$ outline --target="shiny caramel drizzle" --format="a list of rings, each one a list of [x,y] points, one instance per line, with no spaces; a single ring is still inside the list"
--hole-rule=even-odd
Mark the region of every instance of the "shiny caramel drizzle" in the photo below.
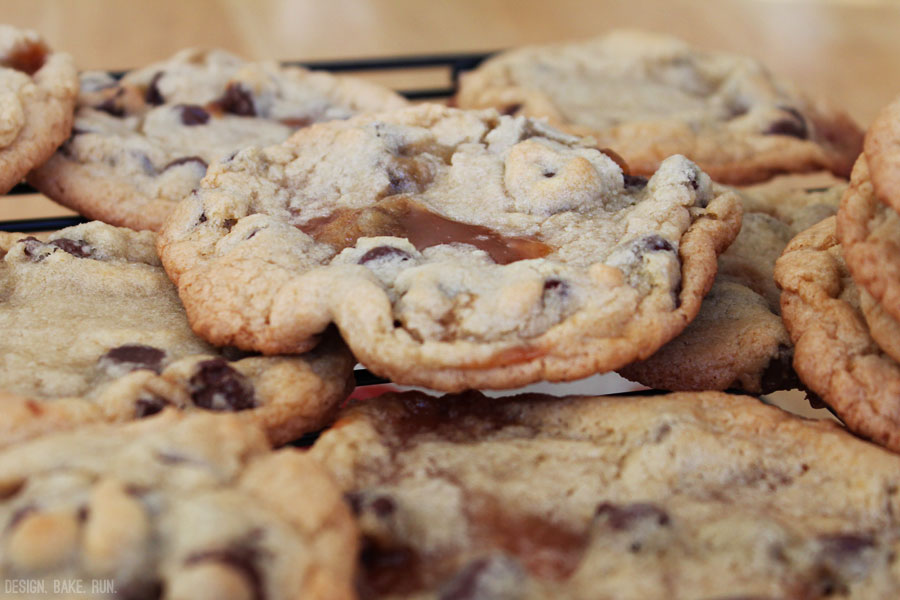
[[[314,219],[297,226],[300,230],[314,238],[318,242],[327,244],[339,251],[355,245],[357,240],[362,237],[390,236],[406,238],[419,250],[442,244],[460,243],[474,246],[486,252],[496,263],[504,265],[521,260],[540,258],[550,254],[553,249],[545,243],[530,237],[504,236],[487,227],[455,221],[437,214],[404,196],[390,196],[379,201],[371,207],[339,210],[326,217]]]

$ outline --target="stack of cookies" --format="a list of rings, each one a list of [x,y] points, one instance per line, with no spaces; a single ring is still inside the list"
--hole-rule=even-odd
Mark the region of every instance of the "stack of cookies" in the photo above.
[[[900,363],[900,212],[900,102],[896,101],[883,110],[866,134],[864,150],[854,166],[849,188],[844,195],[837,215],[806,231],[792,241],[779,261],[775,277],[784,290],[782,297],[785,321],[796,344],[796,369],[805,384],[833,408],[851,430],[900,452]]]
[[[886,355],[830,342],[853,340],[828,319],[845,308],[866,332],[859,305],[890,356],[892,318],[892,202],[900,206],[890,111],[872,128],[848,189],[843,179],[861,150],[861,133],[845,115],[810,101],[751,59],[697,50],[669,37],[621,31],[591,41],[502,53],[463,78],[454,106],[408,103],[391,91],[354,79],[241,59],[225,52],[189,50],[115,80],[104,73],[76,73],[70,57],[49,51],[35,34],[0,28],[3,123],[0,154],[7,188],[23,176],[53,199],[97,220],[43,236],[0,236],[0,574],[7,596],[259,600],[264,598],[617,599],[896,597],[900,588],[900,456],[854,437],[837,423],[804,420],[729,389],[756,394],[798,386],[794,369],[854,430],[897,451],[889,419],[867,429],[895,389],[883,387]],[[543,381],[568,381],[614,370],[660,390],[685,391],[613,397],[485,396],[480,390],[508,390]],[[355,361],[397,384],[451,393],[442,397],[414,391],[349,402]],[[872,295],[854,305],[831,218],[843,193],[840,232],[852,274]],[[867,378],[852,401],[831,392],[848,387],[832,362],[817,360],[837,356],[849,378]],[[324,430],[308,450],[282,446]]]

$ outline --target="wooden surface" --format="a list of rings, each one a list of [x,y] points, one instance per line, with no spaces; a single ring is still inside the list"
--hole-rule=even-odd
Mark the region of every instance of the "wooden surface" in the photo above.
[[[554,0],[455,0],[441,3],[418,0],[254,0],[153,0],[0,0],[0,14],[6,23],[39,30],[54,47],[71,52],[83,69],[124,69],[164,58],[186,46],[222,47],[250,58],[314,60],[493,50],[524,44],[585,37],[618,27],[637,27],[675,34],[699,46],[742,53],[756,57],[804,89],[844,108],[864,126],[900,89],[900,2],[889,0]],[[40,197],[0,198],[0,220],[70,213]],[[439,85],[445,78],[444,72],[387,75],[383,82],[402,88]]]

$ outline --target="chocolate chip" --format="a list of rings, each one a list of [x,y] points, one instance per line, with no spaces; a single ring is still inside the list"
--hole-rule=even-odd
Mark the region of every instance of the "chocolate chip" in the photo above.
[[[255,407],[253,389],[244,376],[234,369],[223,358],[217,358],[199,363],[197,373],[190,378],[191,397],[195,405],[211,410],[222,411],[239,411]]]
[[[173,160],[166,164],[163,168],[164,171],[172,167],[190,163],[196,163],[202,166],[205,170],[208,166],[207,162],[199,156],[187,156],[189,157],[184,157]]]
[[[370,505],[375,515],[381,518],[384,518],[394,513],[396,509],[396,505],[391,498],[382,495],[373,500]]]
[[[522,580],[525,575],[524,569],[516,560],[504,555],[496,555],[473,560],[465,565],[458,573],[440,587],[438,594],[439,600],[478,600],[487,598],[506,597],[515,597],[516,594],[497,594],[497,588],[503,588],[516,587],[516,583]]]
[[[187,126],[193,126],[206,124],[210,117],[209,113],[202,107],[198,105],[182,104],[175,107],[180,109],[181,113],[180,117],[183,124]]]
[[[780,345],[777,350],[777,354],[770,360],[762,374],[760,379],[761,393],[766,394],[781,390],[798,389],[801,384],[797,375],[792,366],[793,350],[792,346]]]
[[[386,548],[380,547],[376,540],[368,536],[364,536],[359,560],[363,568],[366,583],[377,594],[386,594],[390,592],[399,595],[413,591],[421,585],[416,576],[419,572],[419,559],[416,553],[409,547]]]
[[[82,523],[86,522],[90,514],[90,509],[86,506],[82,506],[78,508],[76,515],[77,520]]]
[[[106,113],[118,118],[125,116],[125,109],[116,100],[124,95],[124,88],[118,88],[116,93],[98,105],[94,107],[95,109]]]
[[[39,511],[36,505],[27,505],[21,508],[20,508],[13,512],[6,527],[7,531],[11,530],[23,520],[30,515]]]
[[[554,297],[559,300],[566,299],[570,293],[570,287],[568,283],[557,278],[549,278],[544,282],[543,287],[542,301],[545,305]]]
[[[279,122],[284,125],[295,129],[299,129],[307,126],[313,123],[313,119],[306,117],[292,117],[281,119]]]
[[[792,107],[778,107],[790,116],[775,121],[765,130],[765,134],[785,135],[801,139],[807,139],[809,134],[807,122],[799,110]]]
[[[699,181],[699,175],[697,170],[691,168],[688,178],[688,183],[694,191],[698,190],[700,186]]]
[[[505,115],[510,116],[516,113],[524,106],[520,103],[508,105],[501,109],[501,114]]]
[[[158,72],[152,77],[145,94],[145,101],[149,104],[155,106],[162,105],[165,101],[158,87],[158,83],[163,75],[163,72]]]
[[[595,512],[595,518],[604,519],[615,530],[626,530],[631,528],[641,521],[651,521],[660,526],[668,526],[670,522],[670,517],[664,510],[650,503],[636,503],[624,505],[620,505],[604,502],[599,505]]]
[[[237,219],[229,218],[224,220],[223,221],[223,228],[224,228],[228,231],[230,231],[237,222]]]
[[[159,413],[169,404],[167,400],[155,395],[149,395],[145,396],[142,396],[137,399],[135,405],[135,418],[144,418]]]
[[[627,174],[623,174],[625,188],[639,189],[643,189],[648,184],[648,179],[644,177],[640,176],[635,176]]]
[[[822,536],[819,539],[821,546],[820,555],[834,561],[835,563],[842,564],[857,557],[866,550],[875,547],[875,541],[870,535],[841,533]]]
[[[257,561],[259,557],[259,551],[247,542],[230,548],[206,551],[193,554],[187,557],[185,565],[193,565],[211,562],[223,564],[241,573],[251,587],[253,600],[265,600],[264,581],[257,565]]]
[[[806,188],[804,191],[807,193],[820,193],[828,191],[828,190],[832,188],[826,187],[816,187],[812,188]]]
[[[358,264],[365,264],[369,262],[381,259],[386,257],[392,260],[396,258],[400,260],[409,260],[413,257],[407,252],[398,248],[390,246],[378,246],[369,250],[359,259]]]
[[[64,251],[69,254],[78,258],[88,258],[92,256],[92,247],[86,242],[79,240],[74,240],[66,238],[62,238],[45,243],[31,236],[18,240],[25,244],[24,254],[38,262],[44,258],[40,254],[40,250],[48,246],[53,246]]]
[[[197,222],[201,224],[207,222],[207,217],[205,213],[206,212],[202,212]]]
[[[665,251],[674,252],[674,247],[669,241],[656,234],[651,234],[635,242],[635,250],[638,255],[642,255],[647,252]]]
[[[162,363],[166,355],[165,351],[154,347],[138,344],[127,344],[111,349],[100,358],[100,362],[110,363],[114,365],[124,365],[128,367],[130,371],[144,369],[160,373],[162,369]]]
[[[357,492],[348,492],[344,494],[344,499],[350,507],[354,515],[358,516],[361,514],[363,506],[363,497],[361,493]]]
[[[553,178],[556,174],[556,172],[554,171],[545,171],[542,173],[545,178]]]
[[[220,354],[227,360],[230,362],[234,362],[245,358],[261,356],[261,353],[252,351],[248,351],[232,346],[227,346],[219,349]]]
[[[222,97],[217,100],[216,104],[222,108],[225,112],[240,116],[256,116],[256,112],[252,96],[240,83],[233,82],[228,84]]]

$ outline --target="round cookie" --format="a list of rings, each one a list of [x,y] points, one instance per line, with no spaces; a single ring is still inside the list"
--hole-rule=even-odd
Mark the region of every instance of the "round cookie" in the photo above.
[[[890,205],[895,211],[900,212],[900,98],[899,98],[883,109],[867,131],[864,143],[864,149],[874,190],[881,202]]]
[[[198,186],[209,164],[250,145],[267,145],[283,141],[295,130],[315,122],[347,118],[355,113],[403,107],[407,101],[389,90],[361,80],[267,62],[248,62],[224,51],[187,49],[166,60],[129,73],[118,82],[103,72],[82,73],[73,135],[46,165],[32,173],[28,180],[46,195],[88,217],[133,228],[157,230],[175,205]]]
[[[615,149],[637,174],[651,174],[667,156],[680,152],[695,162],[716,181],[738,184],[764,180],[778,173],[827,169],[839,175],[847,175],[862,146],[862,133],[847,115],[810,100],[752,58],[693,48],[679,39],[654,33],[634,31],[617,31],[579,42],[519,48],[502,53],[461,77],[457,105],[464,108],[495,108],[508,114],[548,118],[551,124],[580,135],[593,135],[599,145]]]
[[[748,397],[705,392],[650,396],[582,397],[521,396],[487,400],[477,393],[439,399],[416,394],[383,396],[345,409],[336,426],[323,434],[311,450],[347,493],[363,531],[362,590],[380,598],[499,598],[595,600],[672,600],[706,598],[889,598],[900,593],[900,531],[895,516],[900,508],[900,457],[856,438],[834,423],[801,419]]]
[[[73,60],[68,54],[51,51],[35,31],[17,29],[8,25],[0,25],[0,194],[4,194],[23,179],[28,171],[44,163],[69,136],[71,130],[78,86],[78,76]]]
[[[169,600],[317,599],[352,600],[358,530],[332,479],[314,460],[293,448],[271,453],[263,432],[230,415],[195,414],[183,417],[167,410],[163,415],[128,425],[95,424],[78,431],[55,433],[0,451],[0,578],[7,583],[4,598],[65,597],[92,598],[165,598]],[[10,583],[18,583],[25,593],[18,595]]]
[[[0,447],[51,430],[71,428],[92,421],[123,421],[144,417],[171,405],[184,410],[236,411],[242,419],[261,424],[274,443],[285,443],[328,423],[339,403],[348,396],[353,386],[353,359],[336,335],[306,355],[261,357],[231,349],[217,349],[193,335],[175,289],[160,266],[154,247],[155,235],[93,222],[52,233],[45,242],[21,235],[0,262],[0,384]]]
[[[569,380],[617,368],[650,354],[682,330],[694,316],[715,275],[716,258],[739,230],[740,207],[733,193],[714,184],[685,157],[670,157],[650,180],[625,175],[615,161],[583,141],[528,119],[500,116],[494,111],[463,111],[435,105],[422,105],[405,110],[321,124],[300,131],[282,145],[244,150],[231,159],[212,165],[199,191],[179,205],[159,237],[163,265],[178,286],[194,330],[213,342],[271,353],[304,351],[331,322],[336,323],[355,356],[371,370],[398,383],[448,390],[515,387],[540,380]]]
[[[837,218],[837,233],[843,248],[844,257],[856,283],[866,289],[894,319],[900,319],[900,214],[879,200],[874,191],[869,172],[867,157],[862,155],[854,168],[850,186],[843,198]]]
[[[858,291],[843,259],[840,245],[835,233],[835,219],[830,218],[797,236],[788,246],[776,265],[775,280],[782,289],[782,316],[795,346],[794,368],[805,385],[826,402],[851,430],[896,451],[900,450],[900,365],[883,352],[872,338],[860,309]]]
[[[703,302],[698,315],[681,334],[646,360],[633,363],[618,371],[625,377],[656,389],[677,390],[717,390],[734,389],[756,394],[796,388],[799,383],[792,367],[793,354],[790,338],[780,318],[779,291],[775,285],[773,275],[775,262],[792,237],[809,222],[834,214],[846,185],[840,184],[822,188],[808,188],[805,179],[788,176],[740,191],[744,212],[741,231],[731,246],[720,256],[716,281]]]

